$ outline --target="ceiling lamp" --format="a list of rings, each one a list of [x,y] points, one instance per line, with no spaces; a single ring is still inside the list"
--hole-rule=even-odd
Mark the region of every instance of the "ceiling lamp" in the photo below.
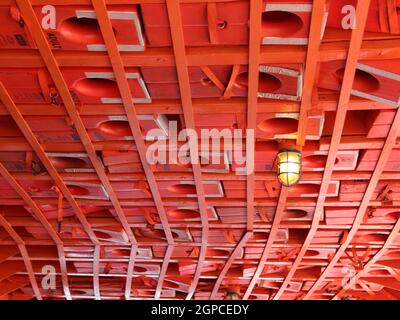
[[[277,174],[279,182],[283,185],[287,187],[293,186],[300,180],[301,174],[301,152],[295,149],[283,149],[278,152],[277,158]]]
[[[227,292],[226,299],[227,300],[239,300],[240,298],[238,293],[236,292]]]
[[[239,300],[240,298],[239,293],[240,295],[240,286],[231,286],[226,289],[226,300]]]

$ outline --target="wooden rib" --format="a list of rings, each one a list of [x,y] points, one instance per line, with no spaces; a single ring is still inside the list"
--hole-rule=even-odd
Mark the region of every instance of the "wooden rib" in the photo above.
[[[100,245],[96,245],[94,248],[93,261],[93,283],[95,300],[101,300],[100,284],[99,275],[99,267],[100,253],[100,249],[101,251]]]
[[[209,299],[213,301],[216,297],[218,293],[219,288],[224,278],[237,257],[246,244],[248,240],[253,234],[253,232],[251,232],[247,231],[236,246],[234,250],[231,254],[229,258],[224,265],[215,283]]]
[[[40,292],[32,265],[30,258],[25,245],[24,241],[18,234],[14,229],[8,222],[0,212],[0,224],[17,244],[25,265],[32,288],[35,296],[37,300],[43,300]]]
[[[4,179],[13,189],[26,203],[31,208],[33,212],[33,216],[37,218],[52,238],[56,245],[62,245],[63,243],[61,239],[57,233],[48,221],[43,213],[32,199],[16,180],[8,171],[0,161],[0,174]]]
[[[148,162],[146,156],[146,147],[133,102],[133,98],[125,75],[125,71],[122,59],[119,51],[114,33],[104,0],[92,0],[92,2],[106,46],[117,82],[132,133],[134,137],[136,146],[138,150],[142,166],[154,200],[169,246],[174,243],[172,232],[169,226],[168,219],[162,201],[161,195],[151,166]],[[162,288],[157,287],[156,294],[156,298],[158,298]],[[161,271],[166,272],[168,265],[169,259],[166,259],[166,265]],[[162,284],[165,273],[160,275],[159,284]],[[167,253],[173,252],[168,249]],[[128,276],[127,283],[128,285]]]
[[[258,97],[259,67],[260,63],[261,37],[261,19],[263,3],[260,1],[254,1],[250,3],[249,42],[248,79],[247,115],[247,129],[251,131],[251,135],[246,134],[246,166],[247,170],[251,164],[251,172],[247,172],[246,183],[246,213],[247,217],[246,222],[247,231],[231,254],[220,273],[211,293],[210,299],[214,299],[218,293],[219,288],[224,278],[240,252],[246,244],[249,238],[253,235],[255,210],[254,209],[254,197],[255,181],[254,164],[255,142],[255,134],[257,113]]]
[[[127,272],[125,290],[125,300],[130,300],[131,298],[132,283],[134,268],[135,261],[136,259],[137,249],[138,249],[136,245],[132,245],[131,248],[129,262]]]
[[[98,156],[75,105],[59,67],[45,36],[35,13],[29,0],[16,0],[21,13],[24,17],[26,23],[31,32],[36,44],[43,59],[59,93],[69,116],[84,146],[90,160],[98,176],[112,203],[118,217],[131,243],[136,243],[135,237],[129,225],[125,216],[121,205],[107,177],[104,166]]]
[[[166,0],[168,16],[169,18],[171,35],[175,57],[177,74],[178,76],[180,92],[186,128],[194,129],[195,127],[192,101],[187,59],[186,56],[180,6],[178,0]],[[204,263],[208,242],[208,217],[204,189],[202,179],[201,166],[197,163],[192,163],[192,167],[194,178],[196,185],[198,203],[202,224],[202,244],[195,273],[187,295],[186,299],[191,299],[197,286],[201,273],[202,267]],[[193,145],[190,145],[190,154],[193,155],[197,154],[198,150],[194,150]]]
[[[367,16],[369,8],[370,0],[366,0],[363,4],[357,6],[356,17],[358,25],[352,32],[349,50],[338,105],[332,137],[322,181],[315,211],[310,230],[293,264],[280,288],[273,298],[275,300],[279,298],[287,287],[300,264],[303,257],[308,249],[318,228],[319,222],[323,212],[324,204],[329,182],[331,181],[332,173],[343,129],[347,111],[347,105],[350,99],[351,92],[363,36]]]
[[[309,110],[311,109],[312,101],[312,95],[313,93],[317,70],[319,53],[319,49],[321,41],[321,34],[323,26],[323,21],[325,14],[325,0],[320,0],[313,3],[312,15],[310,29],[309,40],[304,76],[303,93],[301,99],[298,130],[297,135],[297,145],[301,147],[305,144],[305,134]]]
[[[128,223],[118,199],[110,183],[106,174],[105,169],[101,161],[98,157],[90,138],[76,108],[75,104],[50,47],[31,4],[29,0],[16,0],[17,4],[29,29],[50,74],[61,97],[68,114],[72,121],[91,162],[103,186],[108,194],[108,196],[125,231],[130,242],[136,244],[136,239]],[[99,259],[94,259],[93,264],[93,284],[96,295],[100,299],[100,293],[98,272],[99,266]],[[75,201],[66,186],[62,183],[61,190],[68,200],[70,200],[75,207]],[[100,246],[97,241],[97,237],[93,238],[94,234],[90,228],[91,233],[90,235],[95,241],[95,253],[100,251]],[[78,206],[76,211],[82,214]],[[55,170],[52,174],[57,174]]]
[[[162,289],[165,277],[168,269],[169,263],[170,262],[174,247],[174,245],[168,245],[167,249],[166,250],[165,255],[163,259],[163,263],[160,272],[158,283],[156,288],[155,297],[153,297],[157,300],[160,299]]]
[[[258,264],[255,272],[249,284],[243,297],[244,300],[247,300],[250,296],[264,268],[266,260],[267,260],[276,236],[279,229],[280,223],[283,216],[286,205],[286,201],[288,194],[288,188],[283,186],[282,185],[281,189],[277,207],[275,211],[273,223],[270,230],[267,241],[263,250],[260,260]]]
[[[168,223],[168,219],[164,208],[156,180],[150,164],[148,162],[146,156],[146,151],[147,149],[141,131],[134,105],[132,101],[133,99],[125,73],[124,67],[117,45],[114,33],[104,0],[92,0],[93,5],[106,46],[117,82],[120,92],[125,110],[140,158],[146,177],[148,183],[161,220],[168,243],[171,244],[174,242],[171,230]]]
[[[319,1],[313,5],[312,16],[309,39],[310,39],[307,54],[307,61],[304,84],[304,90],[301,103],[297,143],[301,148],[305,142],[305,130],[307,122],[308,113],[311,107],[311,103],[318,61],[317,63],[318,52],[321,36],[321,32],[325,10],[325,1]],[[271,231],[262,255],[261,260],[245,293],[243,299],[248,299],[250,296],[253,289],[257,282],[259,277],[263,270],[271,248],[280,224],[281,219],[284,213],[287,196],[287,189],[283,186],[281,192],[278,202]]]
[[[67,301],[68,300],[72,300],[72,298],[69,286],[68,279],[68,271],[66,263],[66,258],[65,254],[64,245],[63,244],[59,244],[58,246],[57,244],[57,249],[59,257],[60,268],[64,294]]]
[[[397,111],[390,130],[386,139],[385,145],[382,150],[375,169],[364,194],[353,223],[352,227],[347,234],[346,239],[332,258],[328,265],[317,279],[304,297],[304,299],[310,298],[315,290],[317,290],[329,273],[334,267],[348,247],[363,221],[368,207],[372,197],[388,159],[392,151],[396,141],[400,127],[400,107]]]
[[[391,246],[399,235],[400,229],[400,218],[394,226],[390,234],[386,240],[382,248],[365,264],[363,269],[359,270],[343,287],[332,299],[337,299],[342,297],[345,295],[346,291],[362,277],[367,274],[370,268],[376,264]]]
[[[80,207],[61,177],[50,161],[43,148],[40,144],[27,123],[22,116],[3,85],[0,81],[0,98],[17,125],[32,148],[43,164],[47,171],[54,181],[55,185],[59,188],[71,206],[78,219],[79,219],[85,231],[93,243],[98,243],[98,240]]]
[[[252,168],[251,172],[247,172],[246,188],[247,204],[247,231],[253,231],[254,215],[254,191],[255,187],[254,170],[255,137],[257,112],[259,77],[260,54],[261,44],[261,19],[263,3],[262,1],[252,1],[250,4],[250,21],[249,26],[250,30],[249,41],[248,79],[247,123],[246,140],[246,167],[248,168],[251,161]],[[247,133],[249,131],[253,134],[249,137]],[[252,139],[251,142],[247,140]]]
[[[71,300],[71,296],[68,283],[68,276],[65,258],[65,254],[62,240],[61,239],[48,221],[43,213],[25,190],[21,186],[11,174],[7,170],[1,162],[0,164],[0,174],[7,182],[19,195],[26,203],[31,209],[35,218],[40,221],[41,224],[46,230],[55,243],[57,247],[59,258],[60,263],[61,275],[63,286],[65,296],[67,300]]]

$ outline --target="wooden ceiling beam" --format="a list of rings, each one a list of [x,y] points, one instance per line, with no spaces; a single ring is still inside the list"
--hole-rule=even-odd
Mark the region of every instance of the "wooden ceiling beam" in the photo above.
[[[187,47],[187,60],[188,66],[198,66],[203,65],[205,60],[211,65],[223,65],[248,64],[248,46],[215,46],[213,47]],[[174,54],[172,48],[154,48],[148,47],[145,52],[126,52],[121,54],[123,62],[126,67],[159,66],[175,66]],[[304,63],[306,56],[306,49],[300,46],[280,45],[270,45],[268,46],[263,46],[260,51],[260,63]],[[386,39],[382,40],[364,41],[363,45],[358,56],[360,60],[387,60],[400,58],[400,39]],[[54,51],[55,57],[60,67],[77,66],[77,61],[79,61],[79,66],[104,67],[111,67],[107,53],[97,52],[72,52]],[[33,50],[1,50],[0,55],[0,68],[7,68],[11,67],[20,68],[46,67],[37,51]],[[322,61],[345,60],[348,46],[348,41],[321,43],[318,61]],[[282,57],[282,52],[286,53]]]
[[[341,88],[331,141],[322,181],[311,227],[302,247],[295,260],[284,281],[272,299],[278,300],[282,295],[291,281],[312,241],[318,229],[320,218],[323,214],[324,210],[324,204],[326,197],[329,182],[330,182],[343,130],[347,112],[347,106],[351,96],[351,92],[355,75],[359,54],[362,45],[363,35],[369,9],[370,0],[365,0],[365,3],[358,3],[356,11],[357,28],[353,29],[351,35],[351,40],[349,46],[345,70]]]
[[[68,275],[66,263],[65,258],[65,252],[63,242],[57,233],[54,228],[49,222],[41,210],[29,195],[11,174],[7,170],[1,162],[0,165],[0,174],[19,195],[26,203],[29,206],[33,213],[32,215],[39,221],[41,226],[46,229],[46,230],[55,243],[57,247],[61,272],[61,275],[64,293],[67,300],[71,300],[71,295],[68,282]]]

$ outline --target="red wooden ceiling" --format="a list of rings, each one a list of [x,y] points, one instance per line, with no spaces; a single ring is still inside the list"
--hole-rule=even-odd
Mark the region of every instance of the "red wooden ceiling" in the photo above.
[[[400,123],[399,103],[400,87],[400,1],[356,0],[325,1],[295,0],[243,1],[212,0],[3,0],[0,4],[0,213],[0,299],[226,299],[233,291],[239,299],[400,299],[400,176],[398,134]],[[148,131],[169,120],[177,121],[180,128],[255,129],[255,139],[247,140],[247,151],[255,150],[255,173],[237,176],[235,161],[216,167],[201,165],[151,165],[145,158],[150,143]],[[279,147],[290,143],[303,152],[303,173],[300,183],[290,189],[279,185],[273,164]],[[343,30],[354,7],[356,27]],[[54,270],[54,287],[49,287]]]

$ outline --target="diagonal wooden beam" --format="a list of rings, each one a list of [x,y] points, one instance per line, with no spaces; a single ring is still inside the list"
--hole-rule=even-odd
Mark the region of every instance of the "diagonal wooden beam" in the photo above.
[[[116,39],[104,0],[92,0],[92,1],[107,50],[116,79],[130,127],[132,132],[142,165],[148,183],[165,233],[168,244],[172,245],[174,241],[170,226],[168,220],[154,173],[151,166],[147,160],[146,153],[147,148],[143,137],[134,104],[133,99],[125,73],[124,65],[120,54],[118,48]],[[161,272],[166,272],[169,259],[165,259],[166,267],[162,268]],[[160,275],[159,283],[163,284],[165,273]],[[132,282],[127,278],[126,286],[132,286],[127,282]],[[155,292],[159,299],[160,289]],[[167,253],[173,252],[167,249]]]
[[[166,274],[168,269],[169,263],[170,262],[174,247],[174,245],[168,245],[165,254],[160,272],[158,283],[156,288],[155,297],[156,300],[160,299],[162,288]]]
[[[319,1],[313,5],[312,18],[310,30],[310,45],[308,46],[307,57],[307,61],[304,86],[305,87],[300,108],[300,114],[299,123],[297,144],[301,147],[305,144],[305,129],[309,110],[311,107],[311,101],[317,67],[317,62],[318,52],[321,36],[322,25],[325,9],[325,1]],[[266,244],[261,257],[260,262],[252,279],[244,295],[243,299],[248,299],[250,296],[253,289],[257,282],[259,277],[263,270],[273,243],[280,224],[281,219],[283,215],[287,198],[287,188],[282,187],[277,206],[272,227]]]
[[[94,248],[93,261],[93,280],[94,292],[95,300],[101,300],[100,284],[99,273],[99,268],[100,252],[101,248],[100,245],[96,245]]]
[[[303,93],[301,99],[298,130],[297,135],[297,145],[301,147],[305,144],[305,134],[308,116],[312,105],[312,96],[314,88],[319,61],[318,62],[319,54],[319,50],[321,42],[321,36],[325,13],[325,0],[320,0],[313,3],[312,15],[311,20],[309,38],[309,44],[308,44],[306,61],[304,75]]]
[[[68,283],[68,276],[63,243],[61,239],[48,221],[43,213],[25,190],[21,186],[11,174],[7,170],[1,162],[0,164],[0,174],[7,182],[13,188],[32,210],[34,217],[36,217],[49,234],[55,243],[57,247],[59,258],[61,273],[62,282],[65,296],[67,300],[71,300],[71,296]]]
[[[57,171],[34,134],[14,103],[3,84],[0,81],[0,98],[11,116],[36,154],[39,158],[56,185],[63,194],[74,211],[74,212],[81,223],[85,231],[93,243],[97,243],[98,241],[96,236],[81,209],[80,206],[74,198],[70,191]]]
[[[363,221],[368,207],[384,170],[385,166],[396,143],[400,126],[400,105],[399,105],[391,127],[380,155],[374,171],[369,181],[368,185],[356,214],[353,224],[346,237],[346,239],[337,251],[323,272],[304,297],[304,299],[309,299],[329,274],[329,273],[334,267],[348,247]]]
[[[68,281],[68,272],[67,268],[65,252],[63,244],[59,244],[58,246],[57,244],[57,249],[59,258],[59,262],[60,266],[63,289],[66,300],[72,300],[72,298]]]
[[[252,232],[253,228],[255,211],[254,206],[255,172],[254,174],[255,140],[255,136],[257,121],[257,105],[258,101],[259,79],[260,54],[261,44],[261,21],[263,2],[261,1],[252,1],[250,4],[250,19],[249,26],[250,30],[249,41],[248,81],[247,122],[247,128],[246,132],[251,132],[251,135],[246,134],[246,167],[252,166],[251,172],[247,172],[246,187],[246,192],[247,202],[246,206],[247,210],[247,230]]]
[[[273,223],[270,230],[267,241],[263,250],[260,260],[258,264],[255,272],[249,284],[243,297],[243,300],[247,300],[250,296],[261,274],[264,269],[265,263],[269,255],[278,231],[282,217],[283,217],[286,205],[286,201],[288,196],[288,188],[283,186],[282,186],[277,206],[275,211]]]
[[[212,301],[217,296],[219,288],[224,278],[240,252],[246,244],[249,238],[253,235],[255,209],[254,211],[255,185],[255,174],[254,170],[255,152],[255,135],[257,119],[259,71],[260,62],[261,40],[261,22],[263,1],[252,1],[250,4],[249,39],[248,82],[247,107],[247,122],[246,141],[246,211],[247,216],[246,223],[247,231],[229,257],[219,275],[211,293],[210,298]],[[247,134],[249,131],[251,134]]]
[[[184,119],[186,127],[194,130],[195,125],[190,83],[188,69],[188,65],[186,56],[181,14],[180,5],[178,0],[166,0],[168,14],[171,34],[175,58],[176,67],[179,83]],[[208,242],[208,234],[209,228],[206,202],[201,170],[200,165],[197,158],[194,164],[192,160],[192,167],[194,178],[196,185],[198,203],[202,225],[202,244],[199,255],[196,270],[186,299],[191,299],[194,293],[200,278],[201,272],[205,259]],[[190,146],[190,154],[192,159],[198,152],[191,143]]]
[[[132,283],[134,268],[134,266],[136,258],[137,251],[137,247],[136,245],[132,245],[131,247],[129,260],[127,272],[125,288],[125,292],[124,297],[125,295],[125,300],[130,300],[131,297]]]
[[[30,30],[40,53],[53,80],[70,118],[84,146],[90,160],[115,209],[117,215],[131,243],[137,243],[132,230],[129,226],[121,205],[109,181],[103,164],[98,156],[80,116],[78,112],[75,104],[52,51],[43,32],[40,24],[29,0],[16,0],[17,3],[25,22]]]
[[[287,287],[300,264],[317,231],[320,219],[322,215],[327,191],[330,180],[331,181],[333,169],[344,125],[347,112],[347,106],[350,99],[352,87],[356,70],[356,67],[362,42],[364,30],[369,8],[370,0],[367,0],[357,6],[356,15],[357,26],[352,32],[348,54],[342,86],[339,98],[335,121],[329,150],[316,207],[311,227],[303,245],[285,279],[273,299],[278,300]]]
[[[12,292],[18,289],[25,287],[27,284],[27,282],[25,281],[13,281],[9,279],[4,279],[6,280],[0,281],[0,300]]]
[[[345,283],[343,287],[332,299],[337,299],[341,298],[345,295],[346,291],[350,289],[353,284],[357,283],[358,280],[368,273],[371,267],[377,264],[394,242],[399,235],[400,229],[400,219],[398,219],[392,230],[390,234],[386,240],[382,248],[365,264],[363,269],[359,271],[350,279]],[[395,278],[400,281],[398,277]]]
[[[129,225],[125,216],[121,205],[107,177],[103,163],[99,159],[89,136],[77,110],[75,104],[60,70],[56,60],[48,43],[37,17],[29,0],[17,0],[17,4],[29,29],[50,74],[57,88],[68,114],[72,121],[93,166],[115,209],[117,215],[127,235],[130,242],[136,244],[136,239]],[[93,262],[93,284],[96,294],[96,298],[100,298],[99,278],[98,276],[99,262],[95,254]],[[64,196],[68,197],[75,207],[76,203],[65,184],[60,182]],[[95,253],[100,251],[100,247],[92,230],[88,228],[91,237],[95,243]],[[83,217],[79,207],[75,210],[79,213],[78,217]],[[82,219],[83,223],[88,222]],[[53,173],[57,174],[55,169]]]
[[[233,264],[235,260],[239,255],[241,251],[244,247],[249,239],[253,234],[253,232],[251,232],[247,231],[238,243],[228,259],[224,265],[224,266],[220,272],[212,290],[209,300],[214,300],[216,297],[218,293],[219,288],[223,281],[226,275],[230,268]]]
[[[357,211],[353,224],[346,237],[346,239],[337,251],[318,279],[317,279],[304,297],[304,299],[310,298],[315,290],[317,290],[321,284],[329,274],[344,253],[348,247],[363,221],[368,207],[385,166],[388,160],[396,141],[400,127],[400,107],[397,111],[379,158],[375,169],[364,194],[360,205]]]
[[[56,245],[62,245],[63,243],[61,239],[50,223],[48,221],[43,213],[29,195],[11,174],[4,166],[0,161],[0,174],[4,179],[18,194],[32,210],[34,215],[40,222],[52,238]]]
[[[0,211],[0,224],[17,244],[25,265],[32,288],[35,296],[37,300],[42,300],[42,296],[35,276],[31,261],[25,245],[24,241],[4,217]]]
[[[135,142],[146,177],[148,183],[165,232],[168,243],[171,244],[174,242],[171,230],[168,223],[168,219],[164,208],[158,186],[152,168],[147,159],[146,154],[147,149],[140,127],[134,105],[132,101],[133,99],[125,73],[125,71],[121,56],[119,52],[115,36],[104,0],[92,0],[93,5],[106,46],[121,95],[126,114],[128,118],[129,124],[135,140]]]

